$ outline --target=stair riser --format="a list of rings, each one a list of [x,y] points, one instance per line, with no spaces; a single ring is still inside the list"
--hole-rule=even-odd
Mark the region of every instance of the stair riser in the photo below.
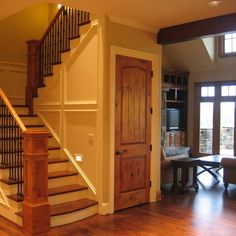
[[[50,196],[48,198],[49,204],[54,204],[52,205],[63,203],[77,200],[85,198],[88,196],[88,190],[86,189],[84,190],[78,191],[66,193]],[[20,212],[22,211],[22,207],[23,201],[21,202],[17,202],[9,198],[7,198],[8,203],[10,204],[11,208],[14,212]]]
[[[49,137],[48,140],[48,145],[51,146],[60,146],[56,140],[55,138],[51,137]]]
[[[51,227],[60,226],[58,225],[63,225],[75,222],[89,217],[93,215],[97,214],[98,210],[98,209],[97,205],[92,206],[85,209],[81,210],[66,214],[55,216],[50,217]]]
[[[22,226],[22,218],[16,215],[14,210],[12,209],[10,209],[2,205],[0,205],[0,211],[2,216],[3,216],[12,222],[14,222],[16,224],[20,226]],[[0,234],[1,236],[8,235],[17,235],[17,233],[16,232],[12,232],[8,234],[8,233],[6,234],[1,231],[0,230]]]
[[[88,196],[88,191],[87,189],[85,190],[78,191],[67,193],[51,196],[49,196],[49,203],[55,205],[55,204],[59,204],[61,203],[73,201],[85,198]]]
[[[5,179],[9,177],[9,169],[1,169],[1,174],[0,175],[1,179]]]
[[[53,75],[57,75],[61,69],[62,67],[62,65],[60,64],[56,65],[54,65],[53,68]]]
[[[25,105],[25,98],[8,98],[11,104]]]
[[[58,187],[66,185],[78,184],[78,176],[76,175],[72,175],[74,176],[69,176],[57,178],[49,179],[48,182],[48,188]],[[1,182],[0,185],[0,187],[6,196],[8,195],[12,195],[17,193],[17,185],[15,184],[9,185]]]
[[[20,117],[22,121],[24,124],[25,125],[42,125],[43,124],[41,120],[37,117]]]
[[[63,186],[66,184],[68,185],[77,184],[78,182],[77,175],[73,175],[75,176],[70,176],[57,178],[49,179],[48,184],[48,188],[58,187]]]
[[[26,107],[14,107],[14,108],[18,115],[28,115],[29,113],[29,109]]]
[[[61,156],[60,150],[49,150],[49,154],[48,158],[56,158]]]
[[[64,162],[62,163],[57,163],[49,164],[48,167],[48,172],[60,171],[64,171],[68,170],[68,162]]]
[[[68,164],[69,166],[68,162],[62,162],[60,163],[53,163],[48,165],[48,172],[61,171],[69,170],[67,169],[69,168]],[[9,169],[1,169],[1,171],[0,178],[5,179],[9,177]]]
[[[80,27],[80,34],[82,38],[83,36],[83,35],[87,33],[91,26],[89,25],[91,24],[86,24],[88,25],[84,25]],[[78,38],[76,39],[70,40],[70,47],[72,50],[77,47],[80,43],[80,39]]]
[[[16,194],[17,190],[17,186],[16,184],[12,185],[5,184],[1,182],[0,187],[6,196],[9,195]]]
[[[69,52],[65,52],[61,54],[61,58],[62,64],[70,57],[71,51],[67,51]]]
[[[21,212],[23,208],[22,207],[23,201],[21,202],[17,202],[9,198],[7,198],[7,200],[9,204],[11,207],[11,209],[15,212]]]

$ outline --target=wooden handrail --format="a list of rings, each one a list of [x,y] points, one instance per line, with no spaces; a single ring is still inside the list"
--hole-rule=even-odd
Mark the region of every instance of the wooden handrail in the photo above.
[[[66,9],[65,8],[63,5],[58,11],[54,17],[52,21],[49,25],[47,29],[43,35],[40,41],[41,44],[42,42],[45,38],[51,29],[53,25],[54,25],[62,11]]]
[[[12,106],[10,102],[5,94],[1,88],[0,89],[0,97],[3,101],[6,106],[9,110],[14,119],[19,126],[22,131],[26,131],[27,130],[25,126],[19,117],[15,110]]]

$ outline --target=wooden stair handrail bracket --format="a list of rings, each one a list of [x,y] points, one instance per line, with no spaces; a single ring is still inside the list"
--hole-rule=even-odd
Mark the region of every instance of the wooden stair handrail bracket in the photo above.
[[[50,231],[50,206],[48,202],[48,137],[49,133],[45,131],[35,130],[28,130],[23,133],[24,141],[24,191],[23,214],[23,229],[26,235],[35,236],[40,236],[45,234]]]
[[[30,109],[30,114],[33,114],[33,98],[37,96],[37,89],[44,86],[44,77],[53,75],[53,65],[61,63],[61,53],[65,52],[70,50],[70,39],[80,38],[80,26],[90,23],[90,16],[88,12],[78,10],[63,6],[58,10],[58,11],[54,18],[40,40],[31,40],[27,41],[28,50],[27,57],[28,55],[27,64],[27,82],[25,95],[26,99],[26,104]]]

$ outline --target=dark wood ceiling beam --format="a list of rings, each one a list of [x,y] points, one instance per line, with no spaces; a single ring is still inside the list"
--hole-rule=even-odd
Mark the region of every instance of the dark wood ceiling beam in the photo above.
[[[236,13],[232,13],[234,14],[225,15],[206,19],[192,22],[178,25],[160,29],[160,30],[157,35],[157,43],[162,45],[186,41],[194,39],[201,37],[206,36],[216,35],[228,32],[236,31]]]

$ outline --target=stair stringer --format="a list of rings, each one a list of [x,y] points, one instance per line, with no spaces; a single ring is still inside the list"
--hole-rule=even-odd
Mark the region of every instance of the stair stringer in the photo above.
[[[55,83],[62,83],[61,78],[61,74],[63,74],[68,62],[75,59],[86,46],[93,37],[97,32],[99,24],[97,20],[92,21],[89,29],[78,39],[71,40],[73,45],[70,51],[62,54],[62,63],[59,65],[55,65],[53,69],[54,75],[45,78],[45,87],[38,89],[38,98],[35,99],[34,106],[34,110],[41,119],[47,128],[58,143],[61,147],[61,156],[67,157],[69,160],[69,169],[76,170],[78,173],[78,183],[88,186],[88,198],[95,200],[98,200],[96,189],[92,182],[86,174],[78,164],[74,158],[72,152],[66,147],[66,143],[64,142],[63,133],[60,126],[60,130],[54,129],[53,125],[45,116],[45,112],[49,112],[51,106],[54,110],[61,119],[61,113],[60,108],[64,109],[63,100],[52,100],[52,102],[47,103],[46,96],[50,93],[50,89],[54,89],[53,88],[52,82],[55,86]],[[87,217],[98,212],[97,207],[93,207],[93,210],[89,209],[84,209],[82,214],[81,212],[77,218],[82,219]],[[92,106],[90,100],[88,103],[89,110],[91,108],[96,112],[96,101],[92,102]],[[52,226],[60,225],[61,220],[57,219],[55,223],[54,219],[51,223]],[[74,105],[72,100],[69,105]],[[62,92],[63,93],[60,89],[60,97]],[[68,218],[68,223],[70,221]],[[41,100],[41,96],[43,99]]]
[[[82,26],[82,30],[81,31],[82,33],[79,39],[75,39],[71,41],[71,45],[73,45],[70,52],[63,53],[62,56],[62,63],[59,65],[54,65],[59,69],[56,69],[54,75],[50,76],[45,79],[45,84],[46,86],[42,88],[39,88],[38,97],[39,99],[44,89],[47,88],[47,83],[49,83],[48,81],[55,79],[58,75],[58,74],[63,73],[63,67],[66,66],[66,65],[69,60],[73,60],[73,57],[77,57],[79,53],[78,52],[83,50],[83,49],[91,39],[96,32],[98,28],[99,24],[99,20],[95,19],[91,21],[89,29],[86,28],[86,26]],[[78,172],[79,176],[83,179],[82,184],[86,184],[88,187],[89,193],[89,197],[93,199],[94,200],[96,200],[96,189],[92,183],[78,164],[75,160],[73,156],[70,152],[65,146],[64,148],[64,152],[62,148],[61,147],[61,152],[62,156],[65,155],[70,161],[73,170],[79,171]],[[54,130],[52,126],[50,124],[44,117],[42,113],[43,111],[44,113],[44,106],[47,106],[48,104],[42,104],[38,105],[37,103],[37,99],[36,97],[35,102],[34,109],[43,122],[47,128],[51,133],[58,143],[60,145],[62,145],[60,138]],[[58,103],[49,104],[57,107],[57,109],[58,109],[60,105]],[[87,30],[87,32],[84,31]],[[54,67],[53,70],[54,72]]]

